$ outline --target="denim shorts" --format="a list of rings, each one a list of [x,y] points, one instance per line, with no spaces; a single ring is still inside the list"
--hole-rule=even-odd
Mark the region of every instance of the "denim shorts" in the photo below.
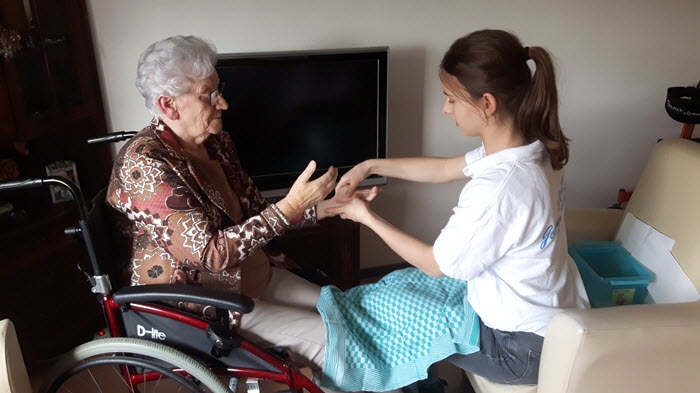
[[[493,382],[507,384],[537,384],[540,360],[544,337],[528,332],[508,332],[489,328],[480,319],[480,351],[469,355],[456,354],[445,359],[468,372],[481,376]]]

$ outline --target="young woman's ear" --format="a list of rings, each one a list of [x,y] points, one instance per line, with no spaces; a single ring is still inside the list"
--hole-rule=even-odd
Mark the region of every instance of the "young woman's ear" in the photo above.
[[[171,120],[179,120],[179,111],[174,99],[170,97],[161,96],[156,99],[156,104],[160,110],[161,113],[166,117]]]
[[[497,106],[497,102],[495,96],[490,93],[484,93],[480,100],[482,109],[484,113],[487,118],[492,118],[496,112]]]

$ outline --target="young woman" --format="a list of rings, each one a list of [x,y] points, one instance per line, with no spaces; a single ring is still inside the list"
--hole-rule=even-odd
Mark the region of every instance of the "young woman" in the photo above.
[[[499,30],[483,30],[474,32],[455,41],[443,57],[439,73],[446,99],[442,111],[449,115],[464,135],[481,138],[482,146],[461,156],[450,158],[402,158],[365,161],[346,173],[337,184],[336,191],[350,197],[359,183],[369,175],[374,174],[419,182],[445,183],[469,178],[446,225],[432,245],[415,238],[388,223],[369,208],[369,202],[360,198],[329,212],[364,224],[376,233],[400,256],[429,276],[438,277],[446,276],[466,282],[468,302],[479,317],[479,351],[469,354],[454,354],[447,359],[462,368],[496,382],[514,384],[536,384],[542,343],[550,319],[565,308],[589,308],[582,281],[574,262],[568,255],[564,217],[565,197],[564,167],[569,157],[568,140],[562,132],[558,117],[558,98],[552,61],[547,51],[540,47],[524,47],[515,35]],[[535,65],[533,73],[528,63]]]

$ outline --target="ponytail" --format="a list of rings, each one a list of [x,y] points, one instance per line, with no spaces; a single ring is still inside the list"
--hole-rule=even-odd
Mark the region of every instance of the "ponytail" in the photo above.
[[[537,139],[544,144],[550,156],[551,164],[554,169],[561,169],[568,161],[569,155],[568,140],[562,132],[558,115],[558,98],[555,73],[551,57],[545,49],[540,47],[526,48],[527,55],[535,62],[535,70],[529,87],[520,105],[515,117],[515,126],[524,132],[525,137],[529,140]]]

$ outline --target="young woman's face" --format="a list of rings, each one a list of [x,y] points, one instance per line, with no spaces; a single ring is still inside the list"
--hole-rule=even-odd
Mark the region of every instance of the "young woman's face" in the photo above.
[[[201,144],[209,135],[221,133],[222,128],[222,111],[228,109],[228,105],[225,99],[219,94],[212,95],[219,87],[219,76],[215,73],[206,79],[194,83],[189,92],[177,98],[178,105],[186,134],[186,138],[197,144]]]
[[[445,102],[442,108],[442,112],[449,115],[465,136],[480,136],[483,129],[487,123],[484,112],[473,104],[461,98],[465,93],[458,95],[443,83],[443,91],[446,97]]]

